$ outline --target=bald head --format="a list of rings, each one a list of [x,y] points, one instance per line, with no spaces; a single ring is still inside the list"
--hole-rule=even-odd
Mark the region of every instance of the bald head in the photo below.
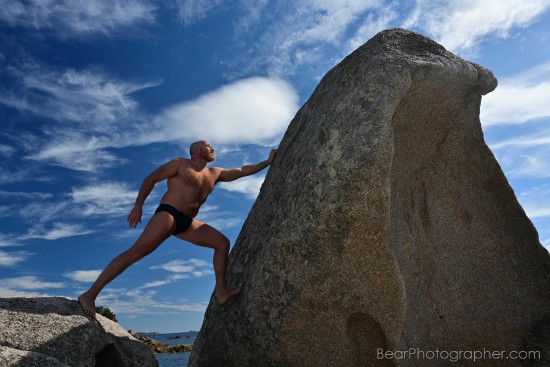
[[[195,142],[190,145],[190,150],[191,160],[195,157],[204,159],[208,162],[212,162],[216,159],[213,147],[205,140],[200,140]]]
[[[206,141],[202,140],[198,140],[200,141],[196,141],[191,144],[189,150],[191,158],[192,157],[194,152],[195,151],[201,147],[202,145],[206,143]]]

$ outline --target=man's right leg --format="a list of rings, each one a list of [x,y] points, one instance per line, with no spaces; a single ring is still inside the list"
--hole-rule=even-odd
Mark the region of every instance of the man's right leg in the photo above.
[[[213,264],[216,281],[215,294],[219,305],[223,305],[232,298],[240,294],[242,284],[236,287],[231,289],[227,287],[226,276],[228,261],[228,257],[230,245],[229,240],[220,232],[207,224],[195,219],[194,219],[190,227],[184,232],[177,234],[176,237],[200,246],[207,247],[214,249]]]
[[[159,212],[152,217],[146,226],[138,239],[131,248],[119,255],[111,261],[99,276],[90,289],[78,297],[78,301],[86,314],[91,317],[95,317],[95,300],[100,291],[109,283],[130,266],[153,251],[172,234],[175,226],[174,218],[166,212]]]

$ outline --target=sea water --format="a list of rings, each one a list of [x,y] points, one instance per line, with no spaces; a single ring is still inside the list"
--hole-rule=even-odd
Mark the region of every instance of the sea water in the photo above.
[[[144,333],[140,334],[160,342],[161,343],[173,346],[180,344],[193,344],[198,333],[195,331],[190,331],[186,332],[164,334]],[[190,356],[190,352],[183,353],[172,353],[154,354],[159,363],[159,367],[186,367]],[[180,337],[182,338],[175,338]]]

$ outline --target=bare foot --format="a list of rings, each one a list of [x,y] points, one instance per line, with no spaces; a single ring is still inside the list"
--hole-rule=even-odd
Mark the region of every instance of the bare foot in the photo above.
[[[90,297],[85,293],[84,293],[78,297],[78,301],[83,309],[84,313],[90,317],[95,318],[95,300]]]
[[[242,283],[239,283],[238,287],[231,289],[226,288],[220,289],[216,289],[215,296],[219,305],[222,306],[227,303],[230,299],[240,294],[242,287]]]

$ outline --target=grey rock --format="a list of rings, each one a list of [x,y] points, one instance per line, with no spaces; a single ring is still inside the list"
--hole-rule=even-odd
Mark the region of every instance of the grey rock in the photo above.
[[[0,367],[16,366],[65,367],[158,367],[158,363],[149,347],[137,340],[116,323],[100,315],[95,320],[85,316],[77,301],[59,297],[42,297],[40,298],[0,298]]]
[[[303,366],[447,366],[450,361],[409,358],[378,359],[378,351],[402,351],[414,348],[424,351],[521,350],[541,350],[544,360],[529,363],[549,366],[550,258],[483,137],[479,116],[481,97],[496,88],[497,82],[490,70],[459,58],[425,36],[402,29],[391,29],[378,34],[329,71],[289,125],[257,199],[229,256],[228,284],[244,283],[242,294],[221,308],[212,298],[194,346],[189,367]],[[487,359],[475,362],[475,366],[495,366],[496,361]],[[453,365],[472,365],[466,356]],[[508,360],[506,366],[518,366],[521,361]]]

